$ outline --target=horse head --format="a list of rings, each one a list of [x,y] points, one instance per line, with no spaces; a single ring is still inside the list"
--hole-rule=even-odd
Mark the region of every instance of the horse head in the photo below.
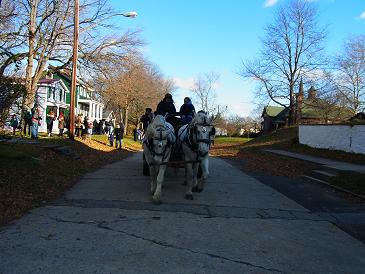
[[[149,126],[147,130],[147,135],[149,146],[151,151],[154,156],[161,156],[164,158],[167,148],[175,141],[171,136],[171,130],[172,126],[170,124],[166,122],[165,117],[161,115],[157,115]]]
[[[214,139],[215,133],[215,129],[212,124],[213,120],[213,117],[209,117],[206,112],[199,111],[196,115],[192,121],[190,125],[190,136],[191,143],[194,143],[199,155],[199,156],[203,157],[207,155],[209,151],[211,143]]]

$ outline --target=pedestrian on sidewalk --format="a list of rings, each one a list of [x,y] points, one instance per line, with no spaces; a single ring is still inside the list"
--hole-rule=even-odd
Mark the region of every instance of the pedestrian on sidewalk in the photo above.
[[[55,112],[53,110],[49,110],[51,111],[47,114],[46,120],[47,124],[47,129],[48,135],[50,138],[52,133],[53,127],[53,122],[55,121],[56,117]]]
[[[108,140],[111,147],[113,147],[114,143],[114,131],[112,127],[109,127],[109,129]]]
[[[122,143],[124,132],[124,126],[123,122],[120,122],[120,124],[117,124],[115,130],[114,129],[115,137],[115,147],[118,148],[118,142],[119,144],[119,149],[122,149]]]
[[[24,124],[23,133],[26,138],[27,134],[28,136],[31,136],[32,119],[32,115],[31,111],[27,108],[24,113],[23,120],[24,118]],[[27,133],[27,128],[28,129],[28,135]]]
[[[40,108],[36,103],[32,109],[32,123],[31,134],[31,138],[37,139],[38,137],[38,128],[41,124],[41,119],[42,121],[41,114],[41,110]]]
[[[11,120],[10,119],[10,124],[13,130],[12,132],[14,136],[16,132],[17,127],[18,129],[19,122],[16,116],[16,114],[13,114]]]
[[[63,133],[65,125],[65,118],[63,112],[60,112],[58,119],[58,123],[59,135],[61,138],[63,135]]]
[[[82,113],[78,114],[75,120],[75,136],[80,137],[81,137],[82,133],[82,114],[80,114]]]
[[[86,122],[87,120],[87,125],[86,123],[87,129],[87,133],[86,138],[87,136],[87,140],[90,144],[91,140],[91,137],[93,133],[93,122],[91,118],[89,117],[87,117]]]

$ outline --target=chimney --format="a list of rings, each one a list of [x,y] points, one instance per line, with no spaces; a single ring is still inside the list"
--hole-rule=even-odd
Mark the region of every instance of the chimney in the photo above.
[[[46,79],[53,79],[53,74],[49,69],[46,74]]]
[[[308,100],[313,100],[317,98],[317,92],[316,90],[312,85],[308,91]]]

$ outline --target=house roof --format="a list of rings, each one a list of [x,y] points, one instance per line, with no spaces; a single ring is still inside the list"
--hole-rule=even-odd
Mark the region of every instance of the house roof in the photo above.
[[[60,79],[50,79],[44,78],[42,79],[41,79],[37,82],[40,84],[52,84],[56,82],[60,81]]]
[[[266,115],[271,117],[275,117],[286,108],[279,106],[267,106],[264,108],[263,115],[266,114]]]

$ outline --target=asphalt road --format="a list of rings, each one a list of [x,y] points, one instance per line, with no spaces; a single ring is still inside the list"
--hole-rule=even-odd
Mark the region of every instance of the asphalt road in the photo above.
[[[44,207],[33,210],[20,220],[0,229],[0,273],[276,273],[365,273],[365,244],[335,225],[333,216],[311,211],[271,187],[248,175],[223,160],[211,158],[211,175],[204,192],[195,194],[193,201],[184,200],[183,169],[176,174],[170,169],[163,192],[163,205],[152,205],[148,178],[142,176],[142,166],[141,153],[130,158],[107,166],[84,177],[64,198]]]

